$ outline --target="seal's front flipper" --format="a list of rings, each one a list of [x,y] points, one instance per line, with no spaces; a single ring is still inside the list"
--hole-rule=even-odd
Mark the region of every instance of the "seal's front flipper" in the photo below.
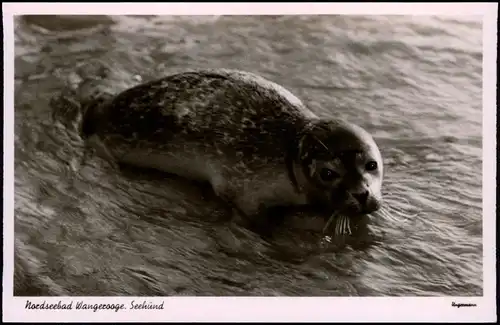
[[[287,208],[278,206],[265,207],[263,204],[258,210],[253,213],[245,213],[240,209],[236,209],[237,215],[237,223],[259,235],[262,239],[267,240],[272,239],[277,229],[284,224]]]
[[[288,208],[283,206],[261,206],[256,214],[250,217],[252,230],[260,235],[265,239],[271,239],[278,228],[282,226],[284,223],[286,215],[288,212]]]
[[[212,183],[215,192],[219,198],[225,202],[230,212],[231,218],[239,225],[250,230],[259,235],[265,240],[271,238],[276,229],[283,224],[287,208],[279,206],[268,206],[265,204],[256,202],[250,199],[248,195],[237,195],[240,191],[232,189],[227,183],[224,182]]]

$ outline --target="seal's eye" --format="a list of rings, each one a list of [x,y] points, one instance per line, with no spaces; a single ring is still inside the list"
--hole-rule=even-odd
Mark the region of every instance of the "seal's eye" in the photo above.
[[[339,177],[339,174],[332,170],[327,168],[323,168],[320,172],[320,176],[323,181],[331,181]]]
[[[378,168],[377,162],[375,161],[372,161],[368,162],[365,166],[366,170],[370,171],[374,171],[375,170]]]

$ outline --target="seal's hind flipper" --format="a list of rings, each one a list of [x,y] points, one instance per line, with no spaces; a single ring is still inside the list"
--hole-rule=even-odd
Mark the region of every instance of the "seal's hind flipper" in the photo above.
[[[59,94],[51,98],[50,102],[50,106],[52,110],[51,115],[52,120],[54,124],[58,125],[62,125],[67,131],[73,131],[73,133],[77,133],[82,119],[81,105],[76,99],[76,94],[70,89],[65,89]]]

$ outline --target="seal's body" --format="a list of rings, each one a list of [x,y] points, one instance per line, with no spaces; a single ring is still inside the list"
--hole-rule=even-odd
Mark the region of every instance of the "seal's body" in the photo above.
[[[357,213],[372,212],[380,207],[380,189],[382,177],[381,156],[375,143],[369,134],[359,127],[337,120],[324,120],[319,118],[296,97],[284,88],[259,76],[246,72],[230,70],[200,70],[176,74],[131,88],[97,106],[91,107],[85,113],[82,126],[83,135],[97,143],[110,159],[123,163],[152,168],[193,179],[209,182],[217,195],[232,204],[248,217],[265,215],[271,207],[312,205],[324,208],[326,216],[335,210]]]

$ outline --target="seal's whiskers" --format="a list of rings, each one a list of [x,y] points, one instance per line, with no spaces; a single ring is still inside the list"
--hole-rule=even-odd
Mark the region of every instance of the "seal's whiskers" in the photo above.
[[[384,194],[384,197],[385,201],[389,201],[389,203],[393,199],[398,202],[403,202],[408,205],[410,205],[410,204],[409,200],[405,198],[400,195],[391,193],[387,193],[389,194]]]
[[[347,235],[347,234],[351,235],[352,233],[350,226],[350,222],[349,217],[348,217],[344,215],[339,215],[337,219],[334,234],[338,236],[341,235]]]
[[[341,234],[342,224],[343,219],[342,216],[338,216],[335,230],[335,235],[337,235]]]
[[[334,234],[336,235],[340,234],[341,224],[342,217],[340,215],[337,219],[335,230]]]
[[[402,210],[398,208],[392,207],[388,205],[379,210],[378,213],[389,221],[391,222],[400,223],[406,222],[410,220],[415,220],[415,218],[421,213],[417,212],[412,214],[409,214]]]
[[[390,221],[395,221],[393,217],[391,215],[384,206],[383,208],[382,208],[378,211],[377,212],[378,214],[387,219]]]
[[[393,213],[390,214],[399,216],[404,220],[414,218],[419,215],[419,212],[414,213],[412,214],[408,214],[407,212],[400,208],[397,208],[393,206],[387,206],[387,210]],[[399,219],[398,221],[400,221]]]
[[[389,221],[394,223],[398,222],[398,219],[389,211],[387,207],[383,207],[385,208],[382,208],[378,211],[380,215],[381,215]]]
[[[345,235],[351,235],[352,233],[350,226],[350,221],[349,217],[345,216],[344,215],[343,228],[342,234]]]
[[[337,213],[335,213],[331,215],[324,227],[322,231],[324,234],[328,228],[335,217],[336,217]]]
[[[350,221],[347,217],[346,219],[347,231],[349,235],[352,235],[352,233],[350,225]]]

